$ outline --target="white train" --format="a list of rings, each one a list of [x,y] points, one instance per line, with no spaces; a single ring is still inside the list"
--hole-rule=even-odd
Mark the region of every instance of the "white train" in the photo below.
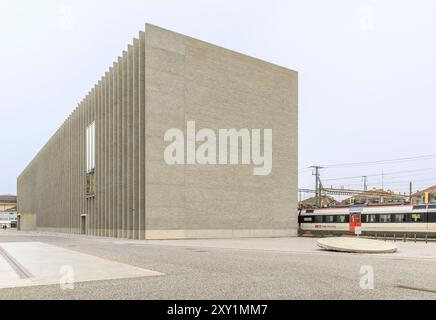
[[[328,233],[332,234],[349,233],[354,233],[357,227],[360,229],[363,235],[390,235],[394,234],[400,237],[417,235],[418,236],[429,236],[436,237],[436,204],[431,204],[427,205],[365,205],[345,207],[313,209],[314,210],[301,210],[299,216],[300,231],[303,233]]]

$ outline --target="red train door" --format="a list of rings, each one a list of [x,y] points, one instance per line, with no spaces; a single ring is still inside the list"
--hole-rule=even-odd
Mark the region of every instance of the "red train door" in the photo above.
[[[350,208],[349,227],[349,231],[354,234],[356,232],[356,228],[361,228],[361,222],[362,210],[361,208],[357,209],[358,208],[352,208],[351,210]]]

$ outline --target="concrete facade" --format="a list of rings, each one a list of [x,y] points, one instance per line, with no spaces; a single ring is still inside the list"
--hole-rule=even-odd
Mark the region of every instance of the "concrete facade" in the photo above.
[[[145,29],[109,69],[18,178],[18,212],[35,213],[37,229],[44,230],[136,239],[164,239],[292,236],[297,234],[298,84],[298,74],[293,71],[148,24]],[[273,170],[269,176],[254,176],[250,165],[169,165],[164,162],[164,151],[167,145],[164,139],[165,131],[174,127],[185,131],[189,120],[195,121],[198,128],[256,128],[273,130]],[[96,130],[95,195],[86,197],[86,127],[94,121]]]
[[[20,231],[32,231],[36,230],[36,219],[37,215],[34,213],[19,213],[17,219],[17,229]]]

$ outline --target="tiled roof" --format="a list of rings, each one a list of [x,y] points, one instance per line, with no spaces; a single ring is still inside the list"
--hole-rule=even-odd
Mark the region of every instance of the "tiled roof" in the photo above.
[[[17,201],[17,197],[13,195],[0,195],[0,203],[16,203]]]
[[[416,192],[413,196],[417,196],[422,195],[426,192],[430,193],[431,194],[436,194],[436,185],[433,186],[428,188],[421,191]]]

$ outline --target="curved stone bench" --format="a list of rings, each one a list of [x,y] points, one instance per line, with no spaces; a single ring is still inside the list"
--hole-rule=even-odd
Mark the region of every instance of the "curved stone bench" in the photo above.
[[[397,246],[391,243],[386,242],[377,240],[365,239],[360,238],[342,237],[335,237],[333,238],[324,238],[317,241],[318,246],[326,250],[333,251],[343,252],[358,253],[392,253],[397,251]]]

